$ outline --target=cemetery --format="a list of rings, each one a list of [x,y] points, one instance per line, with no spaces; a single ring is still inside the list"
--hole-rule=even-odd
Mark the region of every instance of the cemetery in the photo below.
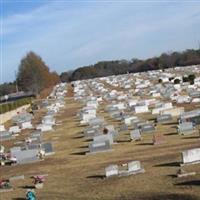
[[[188,200],[200,200],[200,104],[198,100],[200,91],[200,66],[189,66],[182,68],[176,67],[163,70],[155,70],[144,72],[76,81],[69,83],[61,83],[55,86],[47,98],[40,101],[40,109],[36,110],[33,115],[26,111],[19,113],[9,121],[0,125],[0,137],[1,141],[0,156],[1,165],[0,192],[0,197],[5,200],[14,199],[23,199],[26,190],[34,188],[38,199],[84,199],[93,200],[98,199],[121,200],[131,199],[142,200],[166,199],[175,200],[187,200],[181,196],[186,195]],[[193,86],[182,81],[182,76],[192,73],[196,75]],[[180,79],[180,84],[174,84],[174,78]],[[162,82],[157,81],[162,78]]]

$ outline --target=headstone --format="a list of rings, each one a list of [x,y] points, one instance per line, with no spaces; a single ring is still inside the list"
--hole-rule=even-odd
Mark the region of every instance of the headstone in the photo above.
[[[193,128],[193,123],[191,122],[184,122],[180,124],[179,123],[178,129],[178,133],[181,134],[186,135],[193,134],[194,126]]]
[[[156,121],[158,123],[162,123],[172,120],[172,116],[169,114],[164,114],[166,115],[161,115],[157,116]]]
[[[42,146],[43,150],[44,148],[45,154],[46,155],[51,155],[55,153],[53,149],[53,147],[52,143],[43,143]]]
[[[42,141],[42,140],[41,136],[31,136],[29,137],[31,141],[31,143],[41,143]]]
[[[140,106],[135,106],[135,113],[139,114],[140,113],[144,113],[149,112],[148,106],[144,105]]]
[[[86,138],[90,138],[101,134],[100,130],[96,128],[90,127],[85,130],[84,131],[84,135]]]
[[[127,126],[131,125],[132,120],[136,120],[138,118],[135,116],[127,116],[129,117],[125,117],[124,122]]]
[[[32,123],[31,125],[31,121],[25,121],[27,122],[22,122],[21,125],[21,129],[29,129],[33,128]]]
[[[52,117],[54,116],[48,115],[44,117],[43,116],[42,122],[43,124],[50,125],[55,125],[55,119]]]
[[[100,125],[104,124],[104,119],[100,118],[93,118],[95,119],[91,119],[89,122],[90,127],[91,126]]]
[[[39,130],[35,130],[35,131],[31,133],[30,137],[40,137],[42,140],[42,132]]]
[[[21,131],[19,127],[20,126],[12,126],[9,128],[9,132],[11,132],[15,134],[16,133],[20,133]]]
[[[140,130],[138,129],[136,129],[130,132],[131,141],[132,140],[137,141],[142,139],[141,136]]]
[[[105,168],[106,177],[117,176],[118,174],[118,166],[116,165],[109,165],[109,166]]]
[[[18,123],[16,124],[21,123],[31,121],[31,119],[34,117],[29,113],[20,113],[22,114],[18,114],[12,118],[13,123]]]
[[[106,141],[100,142],[91,142],[89,145],[89,149],[90,153],[104,152],[105,151],[111,150],[110,142],[107,140]]]
[[[93,141],[98,143],[99,142],[109,141],[109,142],[111,146],[114,142],[113,143],[113,138],[112,134],[106,133],[108,134],[104,134],[96,136],[93,138]]]
[[[119,170],[119,176],[126,176],[134,174],[144,173],[146,171],[142,168],[141,167],[140,161],[132,161],[126,164],[127,165],[127,169],[125,170]]]
[[[39,160],[38,155],[38,149],[34,149],[30,150],[27,150],[15,151],[11,153],[11,157],[16,157],[17,161],[17,163],[21,164],[26,163],[37,161]]]
[[[164,114],[169,114],[174,117],[180,116],[183,112],[184,114],[184,107],[175,107],[177,108],[173,108],[161,111],[160,113],[163,115]]]
[[[0,125],[0,131],[5,131],[5,129],[4,125]]]
[[[53,130],[52,127],[52,125],[42,124],[38,125],[36,128],[37,130],[41,130],[41,132],[44,132]]]
[[[2,145],[0,145],[0,154],[3,154],[5,150],[5,147]]]
[[[0,134],[0,141],[2,141],[9,140],[13,138],[12,135],[12,133],[8,131],[1,131]]]
[[[182,152],[182,156],[183,164],[189,164],[200,163],[200,148],[197,148],[188,150]]]
[[[142,129],[140,128],[144,125],[147,125],[147,122],[145,121],[138,120],[136,121],[132,121],[133,128],[138,129]]]
[[[155,128],[153,124],[145,124],[141,126],[141,132],[143,133],[147,132],[151,132],[155,130]]]
[[[10,150],[11,155],[12,155],[16,152],[17,152],[21,151],[21,147],[12,147]]]
[[[139,161],[131,161],[133,162],[129,162],[128,165],[128,171],[130,172],[137,171],[141,169],[141,166]]]

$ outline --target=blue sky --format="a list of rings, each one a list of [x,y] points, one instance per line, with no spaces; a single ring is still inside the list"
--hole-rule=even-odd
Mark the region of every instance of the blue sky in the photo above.
[[[1,68],[1,82],[10,81],[14,80],[14,72],[17,71],[21,58],[25,56],[28,51],[32,50],[41,56],[51,70],[56,70],[58,73],[86,65],[93,64],[98,61],[105,60],[119,59],[146,58],[159,55],[163,52],[176,51],[181,51],[190,48],[197,48],[200,40],[200,3],[197,1],[119,1],[69,1],[59,0],[55,1],[19,0],[2,0],[1,5],[1,21],[2,25],[1,34],[2,51]]]

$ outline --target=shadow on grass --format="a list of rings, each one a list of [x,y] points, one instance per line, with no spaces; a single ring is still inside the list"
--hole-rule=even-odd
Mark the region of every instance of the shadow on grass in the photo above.
[[[147,119],[150,121],[152,121],[156,122],[156,118],[154,117],[152,118]]]
[[[122,195],[118,198],[115,199],[118,200],[198,200],[199,198],[193,195],[183,194],[177,194],[177,193],[175,194],[171,193],[173,194],[160,193],[162,194],[158,193],[147,193],[143,192],[145,193],[135,193],[127,195]]]
[[[76,127],[86,127],[88,125],[82,124],[76,124]]]
[[[72,155],[84,155],[90,151],[83,151],[81,152],[76,152],[69,154]]]
[[[166,176],[173,178],[177,178],[177,175],[173,174],[170,174]]]
[[[167,136],[174,135],[178,135],[177,132],[173,132],[171,133],[166,133],[163,135]]]
[[[144,143],[140,143],[135,145],[148,145],[152,146],[154,144],[151,142],[148,142]]]
[[[180,162],[170,162],[172,163],[168,163],[158,164],[153,167],[176,167],[180,166]]]
[[[82,149],[83,148],[88,148],[88,145],[84,145],[84,146],[77,147]]]
[[[89,138],[88,138],[85,140],[83,141],[88,142],[93,141],[92,136]]]
[[[93,176],[88,176],[85,178],[92,179],[103,179],[107,177],[104,175],[91,175]]]
[[[129,139],[127,140],[118,140],[115,142],[120,143],[124,143],[131,142],[131,140]]]
[[[26,200],[26,198],[12,198],[12,200]]]
[[[26,189],[35,189],[35,186],[29,185],[25,185],[27,186],[22,186],[19,188]]]
[[[192,136],[188,137],[184,137],[180,139],[200,139],[200,136]]]
[[[79,135],[81,136],[75,136],[71,138],[73,139],[79,139],[84,138],[84,135]]]
[[[187,181],[179,183],[177,183],[174,185],[181,186],[200,186],[200,180],[195,180],[191,181]]]
[[[178,122],[168,122],[167,124],[167,122],[163,125],[178,125]]]

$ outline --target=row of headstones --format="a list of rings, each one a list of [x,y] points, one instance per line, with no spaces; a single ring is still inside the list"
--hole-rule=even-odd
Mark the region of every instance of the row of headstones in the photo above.
[[[31,122],[31,121],[33,117],[31,114],[25,112],[23,113],[18,114],[12,118],[12,123],[16,125],[9,127],[9,130],[6,130],[4,126],[5,125],[0,125],[0,133],[1,141],[10,139],[16,135],[17,134],[21,132],[21,130],[34,128]],[[42,131],[48,131],[52,130],[52,125],[55,125],[55,120],[53,116],[64,106],[64,100],[59,100],[59,102],[57,102],[48,107],[48,111],[46,117],[45,115],[42,121],[42,124],[40,124],[35,128]]]
[[[136,140],[141,139],[141,133],[146,132],[151,132],[155,130],[155,129],[154,125],[149,123],[143,122],[138,122],[136,118],[136,128],[135,130],[130,133],[131,139]],[[187,133],[189,134],[193,133],[193,125],[192,127],[190,123],[189,125],[191,126],[189,128],[188,124],[181,124],[181,128],[177,129],[181,134]],[[172,115],[170,114],[165,114],[157,116],[156,122],[159,123],[163,123],[172,120]],[[111,111],[115,111],[115,112],[112,117],[116,118],[120,120],[124,119],[127,116],[122,116],[120,111],[117,106],[116,108],[114,105],[114,107],[110,107],[107,109]],[[172,114],[177,115],[177,112],[179,115],[182,111],[182,109],[176,108],[173,111],[172,109]],[[157,136],[152,139],[156,142],[154,143],[157,144],[156,139],[161,140],[160,135],[158,138]],[[163,108],[168,109],[172,107],[166,106]],[[122,129],[126,129],[126,124],[122,128]],[[134,120],[132,121],[133,125],[135,126]],[[138,127],[139,125],[140,129],[137,129]],[[169,104],[165,104],[163,105],[167,105]],[[175,113],[175,114],[173,113],[174,111]],[[125,121],[126,122],[126,118]]]
[[[118,108],[118,110],[122,110],[126,108],[127,110],[127,108],[131,110],[136,112],[137,113],[142,113],[150,111],[148,109],[148,107],[149,103],[153,101],[153,99],[142,100],[142,101],[138,99],[130,99],[129,101],[127,98],[128,102],[129,108],[122,102],[111,105],[114,106],[107,109],[113,109],[113,110]],[[152,114],[159,114],[165,115],[170,114],[174,116],[177,116],[184,112],[184,109],[182,108],[173,107],[171,102],[166,103],[162,103],[155,99],[154,105],[155,103],[155,107],[156,108],[152,109]],[[126,96],[125,94],[124,96]]]
[[[110,113],[111,117],[113,118],[121,121],[124,120],[124,125],[121,126],[121,129],[124,130],[128,130],[128,125],[132,125],[134,129],[138,130],[136,129],[140,128],[140,132],[145,132],[154,131],[155,129],[154,125],[150,123],[141,121],[135,116],[129,116],[119,111],[116,110],[118,109],[114,109],[114,112],[111,108]],[[193,113],[192,117],[189,115],[186,119],[185,115],[188,113],[182,113],[181,117],[185,119],[184,120],[182,119],[177,128],[177,132],[180,134],[186,135],[193,134],[195,130],[195,126],[200,124],[200,112],[199,110],[195,110],[191,112]],[[164,123],[169,122],[173,119],[171,114],[165,114],[163,115],[158,115],[156,118],[155,122],[158,123]]]
[[[89,144],[89,149],[91,149],[90,152],[95,152],[95,148],[98,151],[104,151],[110,149],[110,147],[109,143],[111,144],[113,143],[113,139],[112,135],[108,134],[106,135],[102,135],[98,128],[99,124],[97,124],[101,122],[101,120],[97,118],[94,119],[94,118],[90,120],[90,125],[93,120],[96,124],[96,128],[94,127],[90,127],[85,130],[85,136],[89,137],[93,136],[94,137],[93,142]],[[141,131],[144,132],[151,132],[155,130],[155,129],[154,125],[149,123],[137,121],[137,124],[133,124],[139,126],[137,128],[141,126],[141,130],[137,129],[130,134],[131,138],[132,139],[136,140],[141,139]],[[89,105],[87,105],[92,107],[92,104]],[[96,117],[96,113],[95,111],[95,115]],[[96,141],[100,140],[99,141],[99,142]]]
[[[121,176],[126,176],[135,174],[144,173],[145,171],[141,166],[141,165],[140,161],[132,161],[130,162],[129,162],[120,166],[116,165],[109,165],[109,166],[105,168],[105,175],[106,177]]]
[[[134,174],[143,173],[146,171],[141,167],[141,165],[140,161],[132,161],[120,166],[116,165],[109,165],[109,166],[105,168],[105,175],[106,177],[121,176],[126,176]],[[180,163],[180,166],[188,165],[193,164],[199,164],[200,162],[200,148],[197,148],[188,150],[182,152],[182,163]]]
[[[136,88],[136,90],[141,92],[143,88],[144,89],[148,88],[150,92],[155,90],[155,94],[160,94],[159,96],[162,94],[164,97],[167,96],[169,97],[173,95],[174,92],[180,91],[180,88],[189,85],[189,87],[198,89],[200,80],[199,77],[195,78],[194,85],[193,87],[188,83],[176,84],[175,86],[173,82],[174,78],[171,82],[169,77],[174,77],[175,75],[175,79],[177,78],[181,80],[181,76],[177,76],[173,73],[166,73],[158,71],[151,71],[151,73],[148,72],[144,73],[139,73],[132,75],[124,75],[108,77],[104,78],[105,81],[110,84],[114,86],[118,86],[130,89],[132,84],[135,84]],[[158,80],[159,79],[163,80],[161,81],[166,84],[166,87],[160,84],[156,84],[156,86],[161,86],[156,90],[154,86],[151,90],[152,83],[150,83],[154,80]],[[179,95],[178,98],[184,98],[184,96]],[[187,76],[187,72],[185,72],[186,74]],[[195,68],[190,68],[193,69]],[[155,82],[154,85],[155,87]]]
[[[5,125],[0,125],[0,135],[1,141],[8,140],[12,139],[13,138],[19,134],[22,130],[27,129],[32,129],[33,127],[31,121],[33,117],[31,114],[24,112],[22,113],[20,113],[13,117],[12,120],[11,119],[13,125],[8,128],[10,129],[6,130],[4,126]]]
[[[193,129],[193,125],[192,127],[190,123],[187,124],[183,123],[185,124],[181,124],[179,129],[178,130],[179,133],[183,134],[187,133],[190,134],[194,131],[192,131]],[[170,121],[172,119],[172,115],[170,114],[163,114],[158,116],[156,121],[159,123],[164,123],[162,122]],[[115,111],[115,114],[114,112],[113,117],[118,118],[116,119],[121,119],[124,117],[120,115],[122,114],[121,113],[118,107],[112,106],[114,107],[108,107],[108,110],[111,111]],[[171,110],[172,114],[177,115],[181,113],[182,113],[183,110],[178,108],[174,108],[176,109]],[[145,125],[144,123],[144,131],[149,130],[147,129],[152,129],[153,131],[153,126],[151,125],[147,125],[149,124]],[[171,108],[173,107],[165,106],[164,106],[162,110]],[[168,104],[172,106],[171,104],[167,103],[163,104],[164,105],[168,105]]]
[[[36,129],[39,130],[43,131],[41,132],[51,131],[53,130],[53,126],[56,125],[55,115],[65,106],[65,100],[64,100],[66,93],[67,95],[66,84],[62,83],[60,84],[59,84],[54,87],[52,92],[44,103],[45,107],[47,108],[47,112],[45,116],[42,119],[42,123],[38,125],[37,125]],[[48,99],[50,98],[55,101],[49,103]]]
[[[114,142],[113,138],[116,133],[117,135],[117,132],[115,131],[113,126],[105,126],[105,122],[103,118],[97,117],[97,111],[99,103],[97,103],[103,99],[99,99],[92,94],[91,96],[87,97],[86,96],[86,101],[84,102],[86,106],[82,108],[82,110],[77,114],[80,118],[80,123],[83,124],[90,125],[84,131],[84,137],[88,139],[92,139],[92,143],[91,141],[88,146],[89,150],[89,153],[95,153],[107,151],[111,150],[111,146]],[[75,100],[80,100],[84,97],[82,95],[86,93],[87,87],[88,86],[83,84],[79,85],[79,81],[74,83]],[[103,129],[107,130],[106,134],[105,131],[103,134]]]
[[[113,87],[114,86],[116,86],[116,83],[121,82],[121,83],[126,82],[132,82],[136,84],[136,90],[139,89],[141,89],[141,91],[138,90],[138,93],[142,92],[142,89],[145,88],[145,89],[148,88],[151,96],[151,90],[152,92],[156,91],[158,95],[158,93],[162,94],[164,98],[167,98],[174,95],[171,95],[175,92],[179,91],[179,87],[178,89],[173,83],[166,83],[166,85],[165,87],[160,84],[157,84],[153,89],[152,85],[153,86],[149,81],[142,78],[144,75],[144,74],[148,75],[145,77],[151,80],[151,81],[161,77],[162,78],[164,74],[165,76],[165,73],[157,71],[154,72],[149,73],[144,73],[140,74],[140,73],[132,75],[136,77],[136,80],[132,79],[133,78],[129,79],[129,75],[114,76],[97,79],[90,80],[83,83],[87,83],[89,82],[90,84],[95,86],[98,91],[101,91],[102,91],[102,84],[97,84],[98,80],[103,80],[109,83],[110,84],[114,83]],[[166,78],[164,76],[163,81],[166,82],[165,79],[168,79],[170,78],[169,73],[166,73]],[[196,77],[195,82],[195,83],[198,88],[199,79],[197,78]],[[78,81],[79,85],[84,82],[82,81]],[[176,74],[171,74],[171,76],[174,76]],[[162,73],[162,77],[161,76],[160,73]],[[141,86],[142,87],[137,87],[137,86]],[[98,86],[100,89],[98,90]],[[108,94],[111,95],[111,94],[112,93]],[[117,98],[117,93],[116,96]]]
[[[43,142],[42,137],[42,135],[43,133],[39,131],[35,131],[29,136],[28,140],[25,141],[25,143],[22,143],[21,146],[12,147],[10,150],[11,158],[15,158],[18,164],[22,164],[31,162],[38,161],[43,158],[40,157],[40,152],[43,151],[45,156],[50,155],[54,153],[53,147],[51,142]]]
[[[42,122],[40,125],[36,126],[36,131],[32,132],[29,136],[30,137],[26,138],[25,142],[21,144],[21,146],[14,147],[10,149],[11,157],[17,158],[16,159],[19,164],[31,162],[38,161],[43,158],[39,156],[50,155],[54,153],[53,147],[51,142],[43,142],[42,137],[45,131],[50,131],[54,128],[51,128],[56,124],[55,115],[55,114],[59,112],[61,108],[63,108],[65,103],[63,98],[66,94],[64,85],[63,87],[63,84],[61,86],[57,85],[54,89],[53,93],[51,94],[51,98],[53,98],[57,101],[51,103],[47,100],[46,99],[43,105],[47,108],[47,112],[45,116],[42,118]],[[43,151],[44,155],[40,155]],[[61,98],[59,97],[62,96]]]

